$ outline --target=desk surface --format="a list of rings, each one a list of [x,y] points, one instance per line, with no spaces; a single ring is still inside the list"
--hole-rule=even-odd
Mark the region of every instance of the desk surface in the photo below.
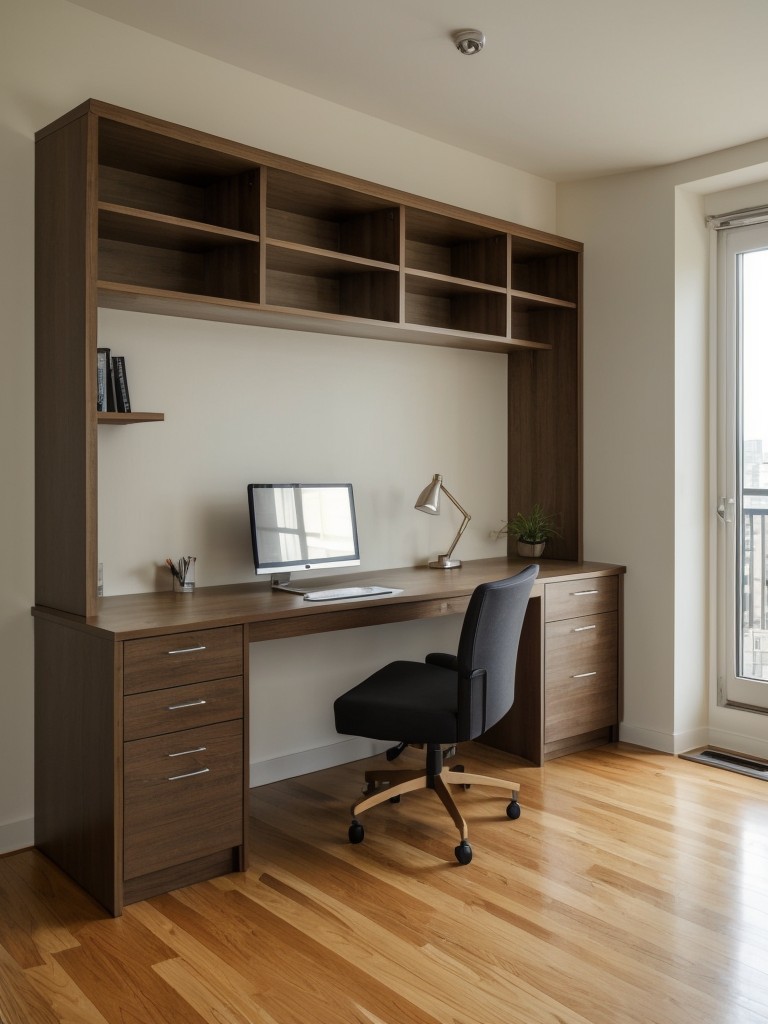
[[[98,614],[86,619],[36,606],[33,615],[65,621],[71,626],[120,641],[172,632],[239,624],[247,625],[250,642],[312,634],[357,627],[464,613],[472,591],[481,583],[514,575],[529,562],[502,557],[464,562],[460,569],[439,570],[421,566],[382,570],[311,580],[320,587],[378,584],[403,591],[397,595],[338,602],[306,602],[300,595],[273,591],[267,581],[197,589],[193,595],[177,594],[173,591],[102,597]],[[624,573],[624,566],[594,562],[542,561],[532,596],[541,596],[543,585],[549,582]]]

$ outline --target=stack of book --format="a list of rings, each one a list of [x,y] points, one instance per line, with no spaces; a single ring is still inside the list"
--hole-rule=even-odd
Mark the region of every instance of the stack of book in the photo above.
[[[124,356],[112,356],[109,348],[97,348],[97,412],[120,412],[129,413],[131,408]]]

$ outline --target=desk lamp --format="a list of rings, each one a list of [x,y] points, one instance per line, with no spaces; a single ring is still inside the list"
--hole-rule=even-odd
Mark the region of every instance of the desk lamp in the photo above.
[[[428,562],[429,568],[439,568],[448,569],[462,566],[460,560],[450,558],[471,517],[442,483],[443,477],[439,474],[435,474],[432,480],[424,489],[418,497],[414,507],[418,510],[433,515],[440,515],[440,499],[441,491],[446,495],[464,517],[457,533],[450,547],[446,553],[438,556],[437,560]]]

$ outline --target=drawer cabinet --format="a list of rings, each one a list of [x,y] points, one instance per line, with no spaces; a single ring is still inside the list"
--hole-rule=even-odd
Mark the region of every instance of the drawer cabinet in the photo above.
[[[622,607],[623,574],[616,574],[542,580],[533,593],[526,612],[517,659],[515,698],[511,711],[482,736],[482,741],[540,766],[544,761],[615,739],[620,719]]]
[[[245,751],[245,670],[242,626],[232,626],[129,640],[123,644],[123,878],[125,903],[244,865]]]
[[[619,666],[618,579],[614,576],[547,584],[545,590],[543,759],[610,739],[618,724]]]
[[[547,623],[545,639],[545,713],[544,744],[614,726],[617,720],[617,620],[616,611]]]
[[[243,721],[234,721],[132,741],[125,744],[124,825],[124,879],[130,879],[202,857],[228,847],[236,847],[242,842],[243,772]]]

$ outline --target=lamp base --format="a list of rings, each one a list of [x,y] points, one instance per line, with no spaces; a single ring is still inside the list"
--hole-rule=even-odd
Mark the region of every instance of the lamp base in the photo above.
[[[448,569],[461,567],[462,564],[460,560],[450,558],[446,555],[440,555],[437,560],[428,562],[429,568]]]

